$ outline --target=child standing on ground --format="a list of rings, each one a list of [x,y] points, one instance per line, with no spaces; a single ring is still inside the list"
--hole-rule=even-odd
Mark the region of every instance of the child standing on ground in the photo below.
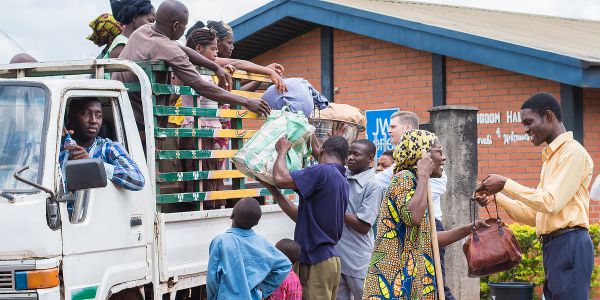
[[[211,243],[209,250],[209,258],[206,284],[208,299],[247,299],[258,300],[268,297],[274,290],[278,288],[290,272],[292,265],[289,259],[280,251],[263,238],[255,233],[252,229],[259,222],[262,213],[259,202],[253,198],[243,198],[234,206],[232,214],[232,227],[222,234],[215,237]]]
[[[302,288],[300,280],[297,274],[292,269],[279,288],[274,291],[268,299],[269,300],[298,300],[302,299]],[[293,240],[285,238],[276,243],[275,247],[287,256],[293,266],[298,261],[301,250],[300,244],[299,244]]]

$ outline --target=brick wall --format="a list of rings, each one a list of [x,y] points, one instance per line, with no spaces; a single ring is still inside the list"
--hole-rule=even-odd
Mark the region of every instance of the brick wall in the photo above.
[[[278,63],[284,66],[285,70],[284,77],[301,77],[306,79],[316,88],[320,91],[321,83],[321,79],[320,28],[314,30],[293,39],[252,59],[253,62],[262,65],[268,65],[272,63]],[[247,128],[258,128],[263,121],[248,120],[244,120],[243,126]]]
[[[451,58],[447,58],[446,64],[447,96],[447,105],[467,105],[479,108],[478,141],[478,178],[483,179],[487,174],[494,173],[506,176],[526,186],[534,188],[538,184],[542,162],[541,153],[543,146],[535,147],[527,140],[523,141],[526,136],[519,119],[514,114],[519,112],[523,101],[536,92],[549,92],[559,99],[560,95],[560,84],[550,81]],[[507,214],[500,215],[509,222]],[[513,133],[520,138],[512,139]],[[507,119],[510,113],[512,120]]]
[[[320,27],[314,30],[293,39],[276,48],[264,53],[259,56],[252,59],[253,62],[262,65],[267,65],[274,62],[282,64],[285,69],[285,73],[286,77],[302,77],[308,80],[314,86],[320,90],[321,82],[320,39]]]
[[[600,170],[600,89],[583,89],[584,97],[584,146],[591,155],[594,162],[594,175],[592,179],[592,184]],[[600,222],[600,201],[596,201],[592,200],[590,204],[590,218],[592,222]]]
[[[399,107],[400,109],[414,111],[419,114],[423,121],[428,121],[430,114],[426,111],[431,107],[432,91],[432,81],[431,54],[375,39],[339,30],[334,30],[334,84],[339,90],[334,97],[336,102],[350,104],[364,110]]]
[[[529,187],[535,187],[539,181],[542,147],[534,147],[528,140],[522,141],[524,131],[516,114],[511,114],[512,122],[508,123],[507,112],[519,113],[522,102],[536,92],[548,92],[560,99],[560,84],[550,81],[451,58],[447,58],[446,68],[447,82],[447,104],[475,106],[479,108],[483,123],[478,124],[479,178],[491,173],[498,173],[509,177]],[[335,29],[334,34],[334,86],[339,90],[334,96],[336,102],[350,104],[364,110],[397,107],[415,112],[426,122],[429,118],[428,110],[432,104],[431,53],[421,51]],[[305,77],[316,87],[320,89],[320,29],[316,29],[257,57],[252,61],[265,65],[275,61],[284,65],[287,77]],[[585,145],[597,164],[596,171],[600,168],[600,89],[584,89],[584,131]],[[600,201],[591,203],[590,213],[593,222],[600,222]]]
[[[510,177],[527,186],[534,187],[539,181],[539,174],[541,166],[541,154],[542,146],[535,147],[528,141],[515,141],[505,135],[523,135],[524,131],[519,119],[514,117],[520,110],[523,101],[536,92],[549,92],[559,99],[560,95],[560,85],[554,82],[455,59],[448,58],[446,67],[447,71],[447,104],[475,106],[480,109],[479,113],[482,120],[478,125],[478,135],[480,142],[478,147],[479,167],[479,177],[482,178],[490,173],[497,173]],[[507,117],[510,110],[513,119],[509,121]]]

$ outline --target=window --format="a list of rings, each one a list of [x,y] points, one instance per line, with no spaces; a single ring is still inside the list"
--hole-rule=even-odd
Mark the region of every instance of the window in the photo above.
[[[66,130],[73,131],[72,137],[80,146],[89,147],[88,151],[91,156],[102,149],[95,149],[93,145],[82,145],[81,143],[91,139],[92,141],[97,136],[103,138],[122,143],[126,147],[122,123],[116,98],[106,97],[73,97],[68,99],[63,126]],[[75,200],[71,200],[67,202],[67,206],[71,223],[80,223],[84,221],[87,213],[89,196],[87,191],[76,191]],[[67,158],[65,153],[61,151],[59,158],[62,178],[64,177],[63,171]],[[61,192],[65,193],[64,183],[61,179]],[[99,104],[100,110],[96,110]]]
[[[12,85],[0,85],[0,141],[0,189],[11,192],[30,192],[38,190],[13,178],[13,173],[25,166],[30,166],[28,170],[21,176],[30,181],[39,183],[43,154],[43,137],[45,132],[44,124],[46,109],[46,91],[40,86]]]

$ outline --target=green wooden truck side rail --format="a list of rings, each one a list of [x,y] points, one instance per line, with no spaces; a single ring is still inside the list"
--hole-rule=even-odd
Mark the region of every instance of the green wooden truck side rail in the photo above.
[[[193,160],[196,167],[200,170],[202,161],[208,159],[230,159],[243,146],[244,140],[250,138],[257,130],[247,130],[242,127],[242,120],[247,119],[261,119],[258,115],[240,107],[233,107],[229,109],[210,109],[196,107],[198,94],[191,87],[165,84],[157,82],[158,74],[171,71],[164,62],[154,61],[137,63],[146,73],[151,82],[156,145],[156,158],[157,204],[159,209],[169,204],[186,202],[197,203],[196,208],[201,210],[205,201],[236,199],[247,197],[262,197],[271,195],[266,188],[246,188],[247,178],[231,164],[231,169],[205,171],[196,171],[180,172],[176,170],[162,170],[160,161],[174,161],[177,166],[180,160],[187,159]],[[270,83],[269,77],[264,75],[252,74],[242,71],[236,71],[233,75],[233,88],[232,93],[249,97],[260,97],[261,93],[240,91],[241,80],[252,80]],[[194,107],[180,107],[161,105],[157,104],[157,97],[162,95],[189,95],[193,97]],[[195,150],[161,149],[161,142],[168,138],[180,138],[187,137],[195,138]],[[230,138],[231,150],[200,150],[199,138]],[[203,117],[231,118],[231,129],[220,129],[198,128],[199,120]],[[195,124],[193,128],[168,128],[159,126],[167,123],[163,120],[170,116],[193,116]],[[201,181],[214,179],[225,180],[232,180],[229,189],[217,191],[202,191]],[[171,183],[175,185],[184,181],[193,181],[195,188],[195,192],[171,192],[163,187],[165,183]],[[139,84],[125,84],[129,91],[139,91]],[[201,74],[215,76],[212,72],[202,69],[198,69]],[[283,190],[284,194],[293,194],[293,190]]]

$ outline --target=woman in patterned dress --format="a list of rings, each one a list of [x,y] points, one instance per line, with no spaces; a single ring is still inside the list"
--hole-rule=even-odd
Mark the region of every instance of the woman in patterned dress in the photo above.
[[[374,249],[365,283],[363,298],[368,300],[381,299],[437,299],[437,288],[430,228],[427,209],[428,181],[430,177],[441,177],[445,160],[442,149],[435,134],[422,130],[410,130],[403,135],[393,154],[395,164],[394,175],[380,207]],[[440,246],[445,246],[466,237],[471,232],[471,224],[455,229],[438,233],[438,242]],[[480,218],[476,223],[476,227],[487,226]]]

